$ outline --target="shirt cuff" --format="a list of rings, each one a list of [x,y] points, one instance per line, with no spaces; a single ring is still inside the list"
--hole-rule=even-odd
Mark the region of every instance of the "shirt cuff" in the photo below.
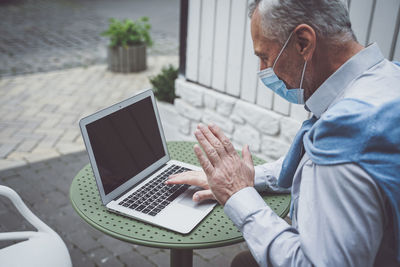
[[[263,208],[267,205],[262,198],[258,193],[253,187],[247,187],[240,190],[231,196],[225,204],[224,211],[227,215],[234,223],[237,227],[241,230],[247,218],[258,211]]]
[[[254,186],[255,189],[260,192],[266,190],[267,188],[267,186],[265,180],[265,174],[264,170],[262,166],[255,166],[254,169],[255,171]]]

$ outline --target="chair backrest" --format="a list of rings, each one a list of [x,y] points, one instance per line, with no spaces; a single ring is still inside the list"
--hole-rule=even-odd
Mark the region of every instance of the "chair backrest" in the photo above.
[[[48,267],[56,266],[65,267],[71,267],[72,265],[71,259],[67,248],[59,235],[43,222],[34,214],[29,209],[15,191],[8,187],[0,185],[0,194],[10,199],[11,201],[24,218],[32,224],[38,231],[30,231],[12,232],[0,233],[0,241],[11,240],[22,241],[4,248],[0,250],[0,262],[6,266],[39,266]]]

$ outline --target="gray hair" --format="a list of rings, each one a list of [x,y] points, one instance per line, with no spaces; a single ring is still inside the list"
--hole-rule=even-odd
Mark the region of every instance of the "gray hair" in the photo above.
[[[312,27],[320,37],[331,39],[339,43],[346,42],[352,40],[357,40],[351,28],[351,24],[348,9],[347,0],[256,0],[249,5],[249,17],[251,18],[257,8],[260,13],[263,32],[266,37],[276,40],[283,44],[286,40],[291,32],[299,25],[303,23]]]

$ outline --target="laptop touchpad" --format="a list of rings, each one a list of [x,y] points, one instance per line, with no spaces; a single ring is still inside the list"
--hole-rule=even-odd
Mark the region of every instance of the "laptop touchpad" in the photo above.
[[[203,210],[207,209],[211,206],[208,205],[215,202],[216,201],[210,200],[203,201],[199,203],[194,201],[193,200],[192,198],[194,193],[203,189],[199,187],[195,187],[191,186],[184,194],[184,197],[180,200],[177,202],[180,204],[191,207],[196,209]]]

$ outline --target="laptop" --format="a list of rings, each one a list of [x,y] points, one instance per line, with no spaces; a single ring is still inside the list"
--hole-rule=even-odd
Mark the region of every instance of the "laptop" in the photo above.
[[[130,98],[95,113],[80,120],[79,124],[98,188],[102,202],[108,210],[174,231],[184,234],[189,233],[216,205],[216,201],[208,201],[197,203],[192,200],[193,194],[201,188],[187,185],[165,185],[166,179],[172,174],[192,170],[201,170],[201,167],[170,159],[158,111],[152,90],[146,90]]]

